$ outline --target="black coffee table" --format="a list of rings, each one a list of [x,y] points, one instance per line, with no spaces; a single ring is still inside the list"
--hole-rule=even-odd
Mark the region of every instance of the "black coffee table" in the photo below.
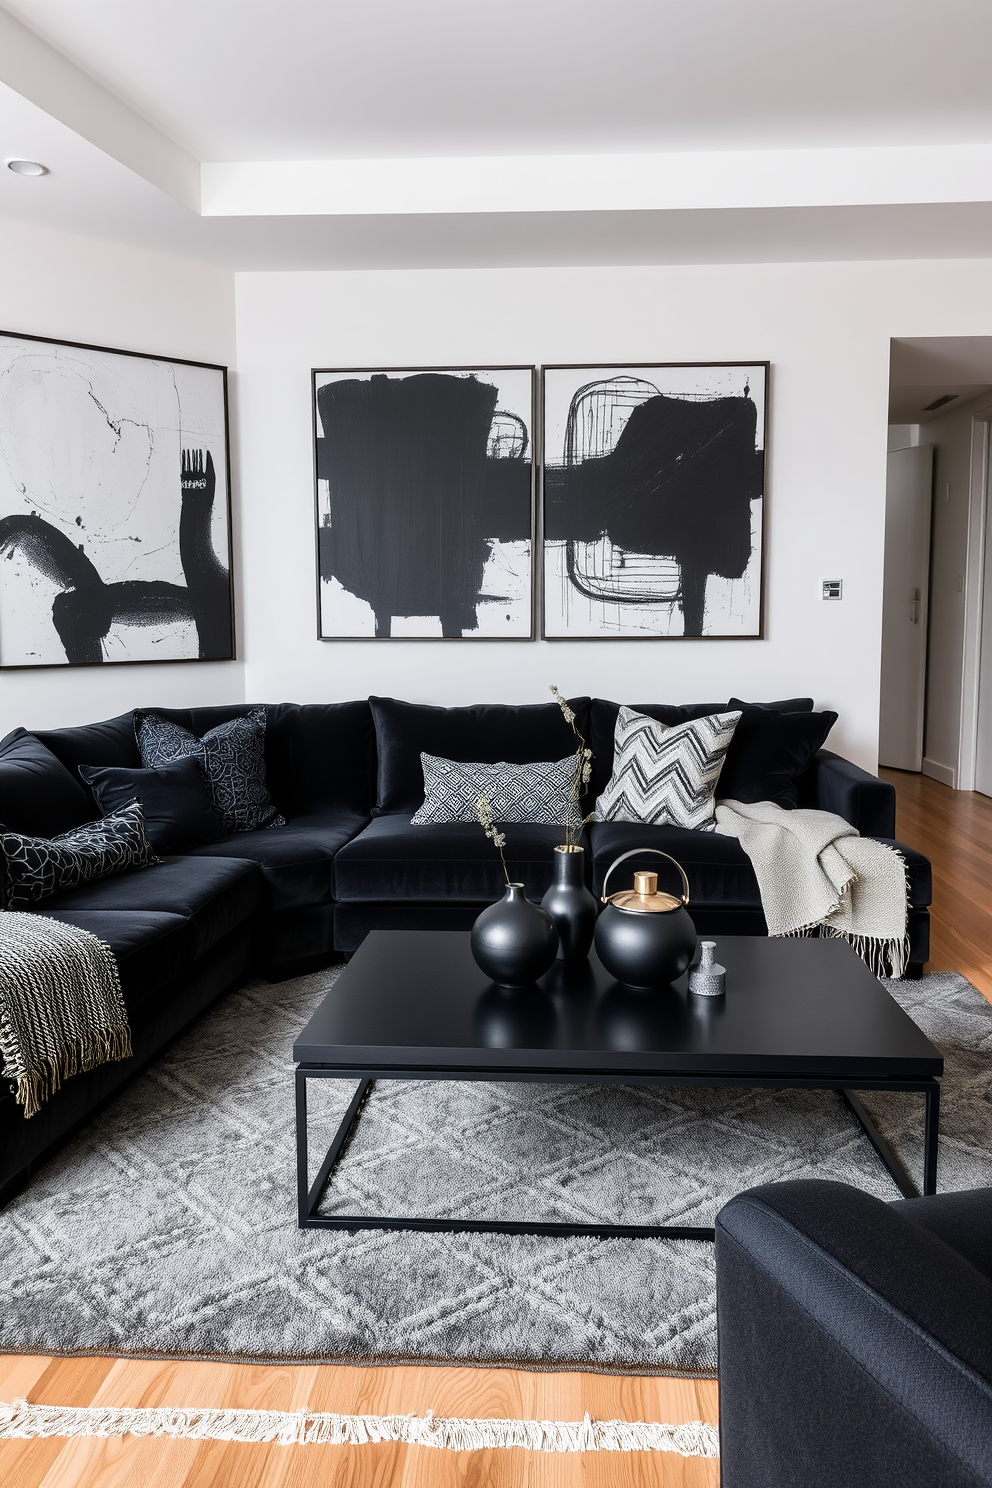
[[[662,992],[641,992],[616,983],[594,955],[572,972],[557,965],[533,988],[515,991],[498,988],[475,966],[467,932],[374,931],[365,940],[295,1042],[299,1225],[342,1229],[384,1229],[577,1236],[713,1239],[713,1228],[634,1224],[590,1224],[413,1217],[342,1216],[318,1213],[317,1205],[376,1079],[424,1079],[836,1089],[850,1108],[904,1196],[915,1197],[920,1191],[859,1100],[855,1090],[918,1092],[926,1097],[923,1193],[935,1192],[942,1056],[842,940],[718,937],[716,958],[728,968],[726,997],[708,1000],[688,993],[685,977]],[[359,1084],[313,1183],[309,1184],[307,1084],[313,1078],[357,1080]]]

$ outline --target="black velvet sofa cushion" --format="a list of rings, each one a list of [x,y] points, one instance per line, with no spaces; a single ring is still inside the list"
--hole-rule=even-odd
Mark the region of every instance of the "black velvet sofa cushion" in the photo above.
[[[889,1207],[936,1236],[971,1264],[992,1283],[992,1186],[894,1202]]]
[[[153,997],[162,987],[189,970],[197,958],[197,932],[193,920],[181,914],[147,910],[102,910],[48,911],[46,906],[40,906],[37,913],[90,932],[109,945],[117,960],[125,1003],[130,1017],[138,1013],[147,999]]]
[[[749,803],[768,800],[787,809],[798,805],[798,780],[825,741],[838,716],[835,712],[787,711],[766,705],[755,707],[731,698],[729,707],[742,709],[716,788],[715,797]]]
[[[110,719],[91,724],[46,731],[38,731],[34,734],[61,762],[77,779],[79,766],[88,764],[118,768],[140,768],[142,763],[135,736],[132,713],[128,712]]]
[[[232,858],[252,860],[260,866],[264,906],[272,912],[330,903],[333,895],[332,863],[339,850],[360,832],[368,820],[367,816],[338,811],[319,812],[293,817],[285,825],[227,836],[223,840],[190,850],[189,857],[195,860]]]
[[[222,818],[214,808],[200,764],[195,758],[176,760],[159,768],[132,768],[80,765],[79,776],[89,788],[100,811],[106,814],[137,799],[142,807],[147,835],[152,848],[159,853],[173,853],[218,840],[225,834]]]
[[[424,785],[420,752],[455,761],[491,763],[502,761],[519,764],[560,759],[575,750],[578,742],[556,703],[516,706],[496,704],[447,708],[409,703],[391,698],[371,697],[369,701],[374,721],[378,756],[377,803],[372,815],[413,814],[424,802]],[[588,738],[589,698],[568,699],[581,732]]]
[[[364,700],[325,704],[266,704],[266,776],[269,789],[282,814],[289,815],[336,809],[368,817],[371,808],[375,769],[373,720],[369,703]],[[133,714],[128,713],[97,724],[36,734],[75,777],[79,765],[138,768],[141,761],[134,734]],[[198,737],[217,725],[251,712],[257,704],[235,704],[187,709],[154,708],[155,714],[188,730]]]
[[[190,922],[194,952],[198,957],[247,921],[260,904],[261,886],[257,864],[242,859],[181,857],[168,858],[160,864],[134,873],[85,885],[44,902],[44,910],[74,917],[80,911],[152,912],[176,915]]]
[[[593,892],[599,897],[608,866],[626,851],[653,847],[672,855],[683,867],[690,883],[690,905],[761,910],[761,900],[753,867],[738,840],[716,832],[688,831],[682,828],[649,826],[638,823],[593,823],[587,827],[584,840],[591,863]],[[906,864],[910,907],[923,909],[932,902],[931,862],[919,852],[893,840],[879,838],[898,851]],[[643,860],[632,858],[622,865],[609,884],[610,892],[629,886],[634,870],[658,871],[660,887],[675,892],[679,887],[677,874],[660,859],[645,854]]]
[[[0,741],[0,827],[31,836],[51,838],[100,816],[89,793],[53,752],[35,736],[19,727]]]
[[[499,854],[478,825],[470,823],[413,826],[408,815],[383,815],[374,819],[358,836],[339,851],[334,861],[334,897],[339,903],[389,901],[487,904],[501,897],[505,884]],[[563,829],[558,825],[520,824],[507,828],[506,862],[511,879],[524,883],[528,897],[539,901],[549,886],[553,868],[553,850],[563,839]]]
[[[761,911],[761,901],[753,866],[737,840],[714,832],[702,832],[670,826],[650,826],[638,823],[614,822],[594,822],[586,829],[585,843],[591,862],[593,891],[597,898],[602,894],[604,880],[611,863],[627,851],[654,848],[670,854],[684,869],[690,885],[690,911],[695,904]],[[676,869],[646,852],[643,859],[631,858],[618,869],[609,883],[609,893],[630,887],[634,871],[645,869],[659,873],[659,888],[681,894],[681,886]]]
[[[715,713],[740,710],[743,715],[737,727],[715,790],[717,798],[728,797],[746,802],[769,799],[787,808],[797,804],[797,781],[822,745],[838,715],[834,713],[813,714],[813,698],[795,698],[755,704],[732,697],[728,702],[673,705],[654,703],[632,703],[627,706],[670,727]],[[612,775],[615,731],[620,704],[593,698],[590,713],[590,745],[594,753],[591,795],[599,796]]]

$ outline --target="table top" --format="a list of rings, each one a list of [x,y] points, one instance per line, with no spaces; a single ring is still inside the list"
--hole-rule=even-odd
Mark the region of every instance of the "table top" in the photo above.
[[[546,1072],[615,1074],[852,1076],[916,1080],[942,1074],[942,1056],[847,944],[841,940],[716,936],[716,959],[727,967],[727,993],[718,999],[689,994],[686,976],[660,992],[633,989],[612,979],[593,952],[577,969],[558,964],[530,989],[504,989],[492,983],[474,963],[467,931],[372,931],[336,981],[294,1044],[294,1060],[305,1065],[402,1071],[436,1075]]]

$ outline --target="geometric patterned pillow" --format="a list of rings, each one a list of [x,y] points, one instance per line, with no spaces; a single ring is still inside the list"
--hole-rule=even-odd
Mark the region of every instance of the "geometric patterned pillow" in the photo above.
[[[7,910],[19,910],[82,884],[158,863],[147,839],[141,805],[134,801],[97,821],[85,823],[48,840],[12,831],[0,832],[0,850],[3,858],[6,905]]]
[[[216,726],[199,739],[186,729],[153,713],[136,712],[134,718],[136,737],[143,764],[146,768],[158,769],[177,760],[193,758],[201,765],[214,806],[220,813],[227,831],[247,831],[286,824],[272,800],[266,783],[265,764],[266,711],[260,706],[246,714]]]
[[[716,784],[741,712],[736,711],[712,715],[670,727],[624,706],[620,708],[616,726],[613,774],[596,806],[597,821],[625,821],[710,830],[715,826],[714,797]]]
[[[526,764],[496,763],[461,763],[421,753],[426,800],[412,818],[412,824],[438,824],[467,821],[478,822],[477,807],[480,795],[487,797],[494,820],[501,823],[538,823],[578,826],[580,819],[577,803],[572,798],[576,777],[576,755],[572,754],[559,761]]]

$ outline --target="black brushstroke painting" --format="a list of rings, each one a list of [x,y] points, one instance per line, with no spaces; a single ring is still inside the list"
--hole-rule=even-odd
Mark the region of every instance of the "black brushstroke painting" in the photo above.
[[[580,612],[575,633],[626,634],[673,633],[669,617],[679,613],[686,638],[721,633],[721,615],[707,613],[708,579],[743,580],[756,561],[751,508],[763,492],[764,439],[750,382],[745,381],[741,393],[725,396],[671,396],[655,390],[647,368],[636,378],[620,376],[581,384],[573,395],[565,429],[564,452],[548,450],[543,481],[547,585],[552,602],[564,593],[563,613]],[[759,632],[760,592],[749,596],[755,615],[750,634]],[[753,379],[765,370],[760,366],[747,369]],[[588,616],[595,616],[600,628],[594,630]],[[739,624],[731,633],[749,633]]]
[[[530,636],[530,547],[532,524],[532,478],[530,444],[530,369],[502,369],[515,376],[526,400],[523,410],[498,407],[500,389],[481,371],[475,376],[435,370],[399,376],[382,373],[325,380],[315,373],[317,425],[316,464],[319,497],[318,558],[322,588],[336,580],[342,589],[371,608],[376,638],[389,638],[399,617],[436,617],[442,638],[462,638],[479,632],[481,607],[492,607],[520,635],[524,608],[526,636]],[[484,588],[486,565],[509,554],[524,571],[523,598]],[[373,633],[338,628],[325,621],[322,635]]]
[[[0,666],[100,665],[132,661],[222,660],[234,657],[225,372],[224,368],[0,332],[0,561]]]
[[[19,552],[45,577],[62,588],[52,605],[52,619],[70,665],[103,663],[103,643],[114,624],[148,626],[191,621],[197,629],[200,660],[229,658],[233,646],[229,572],[215,556],[211,538],[211,519],[216,490],[216,477],[211,453],[183,450],[181,472],[182,495],[179,528],[180,553],[187,583],[184,587],[161,581],[104,581],[84,551],[55,526],[36,515],[0,517],[0,557]]]

